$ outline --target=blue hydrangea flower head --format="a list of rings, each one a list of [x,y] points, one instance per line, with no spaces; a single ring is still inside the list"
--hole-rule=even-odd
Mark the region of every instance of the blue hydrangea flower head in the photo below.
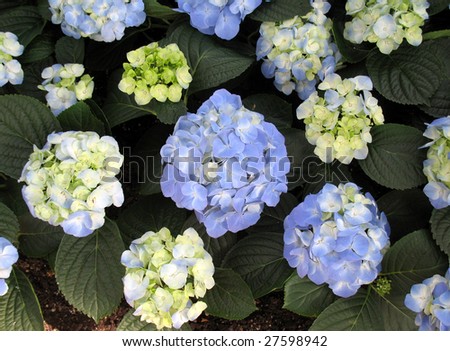
[[[287,95],[295,91],[302,100],[307,99],[316,89],[317,83],[323,80],[329,74],[334,73],[336,66],[340,61],[341,56],[336,45],[333,41],[331,33],[332,21],[325,16],[330,7],[328,2],[320,0],[311,0],[312,11],[301,17],[297,16],[291,19],[280,22],[262,22],[260,29],[260,37],[257,42],[256,55],[258,60],[263,60],[261,69],[264,76],[269,79],[274,77],[274,84],[277,89]]]
[[[11,273],[13,264],[17,263],[18,257],[18,252],[16,248],[6,239],[0,236],[0,296],[4,296],[7,292],[8,288],[6,281],[9,277]]]
[[[264,121],[264,116],[243,106],[240,97],[222,89],[217,91],[198,109],[197,113],[189,113],[178,120],[173,133],[160,151],[164,165],[161,187],[164,195],[173,199],[178,207],[194,210],[199,221],[205,225],[209,236],[218,237],[229,231],[236,232],[245,229],[257,222],[265,204],[274,207],[279,201],[280,194],[287,191],[287,175],[290,165],[283,137],[273,124]]]
[[[427,126],[424,136],[433,140],[423,146],[428,148],[427,157],[423,164],[423,170],[428,180],[428,184],[424,187],[424,191],[433,206],[437,209],[441,209],[450,205],[450,116],[446,116],[435,120]]]
[[[24,46],[19,43],[18,38],[14,33],[8,32],[0,32],[0,87],[4,86],[8,82],[13,85],[19,85],[23,83],[24,74],[20,62],[13,58],[23,54]]]
[[[95,230],[103,226],[105,219],[105,208],[113,205],[117,207],[121,206],[124,200],[124,196],[121,185],[116,176],[120,171],[123,161],[123,157],[120,153],[118,144],[115,139],[109,136],[100,137],[96,132],[81,132],[69,131],[50,134],[47,138],[47,142],[41,150],[34,145],[34,150],[23,169],[20,181],[25,183],[22,189],[22,195],[32,215],[55,226],[60,225],[66,233],[78,237],[84,237],[91,234]]]
[[[319,193],[308,195],[286,218],[284,222],[284,256],[291,267],[296,268],[298,275],[302,278],[306,276],[316,284],[327,283],[336,295],[343,297],[353,296],[361,286],[373,282],[381,269],[381,263],[384,253],[388,249],[390,229],[384,214],[379,212],[376,203],[369,193],[363,194],[358,186],[352,183],[338,185],[326,184]]]
[[[427,8],[430,6],[428,0],[416,0],[412,1],[408,0],[391,1],[383,0],[347,0],[346,5],[347,15],[351,16],[352,20],[345,23],[345,28],[343,34],[346,39],[353,43],[360,44],[364,41],[375,43],[382,54],[389,54],[400,46],[404,39],[411,45],[416,46],[420,45],[422,41],[422,27],[424,23],[428,18]]]
[[[407,307],[414,312],[417,313],[415,323],[421,331],[431,331],[435,330],[446,331],[450,331],[450,267],[444,277],[437,274],[430,278],[424,280],[422,283],[413,285],[410,291],[406,296],[404,302]]]
[[[111,42],[115,40],[119,40],[123,37],[125,28],[130,27],[136,27],[140,25],[145,21],[146,17],[143,0],[49,0],[49,8],[52,14],[51,21],[55,24],[61,24],[61,29],[65,35],[78,39],[82,37],[88,37],[96,41]]]
[[[142,321],[155,324],[158,329],[174,327],[178,329],[186,322],[195,320],[208,306],[200,299],[205,296],[207,290],[211,289],[215,284],[213,276],[215,270],[211,256],[204,248],[203,242],[194,228],[189,228],[175,238],[171,234],[167,228],[163,228],[158,232],[147,232],[141,237],[131,242],[130,249],[122,253],[121,262],[126,268],[126,274],[123,279],[125,299],[135,310],[133,314],[140,317]],[[190,299],[196,299],[195,303]]]
[[[252,13],[262,2],[262,0],[177,0],[179,11],[190,14],[190,24],[204,34],[210,35],[215,34],[222,39],[229,40],[233,39],[239,33],[240,24],[248,14]]]

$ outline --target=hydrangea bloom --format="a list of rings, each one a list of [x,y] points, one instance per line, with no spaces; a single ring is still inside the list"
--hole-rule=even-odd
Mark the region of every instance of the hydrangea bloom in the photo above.
[[[347,14],[353,17],[351,21],[345,24],[344,37],[352,43],[360,44],[364,41],[375,43],[382,53],[388,54],[397,49],[405,38],[409,44],[416,46],[420,45],[422,41],[422,32],[421,28],[428,17],[427,10],[429,3],[425,0],[348,0],[346,4],[346,8]]]
[[[8,287],[5,280],[9,277],[12,270],[12,265],[17,262],[18,258],[18,252],[16,248],[6,239],[0,236],[0,297],[6,294],[8,290]]]
[[[158,232],[147,232],[140,238],[133,241],[129,249],[122,254],[121,262],[126,268],[126,274],[123,280],[125,297],[128,303],[136,309],[133,315],[140,316],[142,321],[155,324],[158,329],[173,327],[179,329],[185,322],[195,320],[207,306],[203,301],[197,300],[194,304],[190,298],[203,298],[207,290],[212,288],[215,283],[213,278],[214,268],[212,258],[204,248],[203,242],[196,231],[191,227],[175,238],[172,237],[170,232],[167,228],[163,228]]]
[[[171,197],[179,207],[194,210],[199,221],[204,224],[210,237],[219,237],[228,231],[237,232],[249,227],[258,221],[264,205],[275,206],[279,201],[280,194],[287,191],[286,178],[290,165],[283,137],[273,124],[264,121],[264,116],[243,107],[240,97],[222,89],[217,91],[198,109],[197,113],[189,113],[178,120],[173,133],[162,148],[160,153],[165,164],[161,181],[162,192],[167,197]]]
[[[390,229],[384,213],[379,213],[376,203],[369,193],[362,194],[359,187],[352,183],[346,183],[337,187],[327,183],[319,193],[308,195],[286,218],[284,222],[285,231],[284,236],[284,256],[291,267],[296,268],[299,276],[303,278],[307,275],[310,280],[317,284],[327,283],[336,295],[343,297],[348,297],[354,295],[361,285],[373,282],[380,271],[382,258],[389,245],[389,239]]]
[[[42,90],[47,91],[46,98],[47,103],[54,115],[58,115],[63,111],[80,101],[91,98],[94,88],[93,78],[87,74],[83,75],[85,69],[82,64],[55,64],[50,67],[45,68],[42,72],[41,76],[44,80],[41,85],[37,86]]]
[[[178,8],[180,12],[184,12],[190,14],[190,21],[191,25],[202,33],[210,35],[215,34],[219,37],[226,40],[231,40],[238,34],[239,30],[240,24],[248,14],[252,13],[262,2],[262,0],[176,0],[178,4]]]
[[[433,330],[450,331],[450,267],[446,273],[445,277],[436,274],[432,277],[424,280],[423,283],[413,285],[409,294],[406,295],[404,303],[411,310],[417,313],[415,323],[421,331],[431,331]]]
[[[134,93],[135,102],[139,105],[143,105],[148,104],[154,97],[157,101],[164,102],[168,99],[173,102],[180,101],[182,94],[182,89],[187,89],[192,79],[186,59],[183,53],[179,48],[177,44],[170,44],[165,47],[160,47],[156,42],[127,53],[127,58],[129,62],[123,65],[125,70],[118,87],[121,91],[130,95]]]
[[[424,134],[425,137],[433,139],[423,147],[429,147],[427,154],[427,158],[423,164],[423,170],[428,180],[428,184],[424,187],[424,191],[433,206],[438,209],[446,207],[450,205],[450,116],[446,116],[435,120],[429,124]]]
[[[343,79],[338,75],[333,73],[327,76],[323,82],[319,84],[318,89],[324,91],[324,97],[319,97],[319,92],[315,92],[297,108],[297,118],[304,120],[306,127],[306,138],[311,144],[316,146],[314,152],[323,162],[329,163],[336,159],[345,164],[349,164],[354,159],[366,159],[368,152],[367,143],[372,143],[372,137],[370,133],[372,125],[382,125],[384,121],[382,110],[378,104],[378,100],[369,92],[372,88],[372,80],[366,76],[359,76],[348,79]]]
[[[4,86],[8,82],[14,85],[22,84],[24,75],[21,65],[17,60],[12,58],[22,55],[24,48],[24,46],[19,43],[18,38],[14,33],[8,32],[0,32],[0,87]]]
[[[109,136],[100,137],[96,132],[78,132],[70,131],[50,134],[47,138],[47,142],[41,150],[34,146],[34,150],[24,168],[19,181],[27,183],[22,189],[22,195],[32,215],[53,225],[61,225],[66,233],[79,237],[87,236],[104,224],[105,208],[113,205],[117,207],[122,205],[124,197],[121,185],[116,177],[123,162],[123,157],[120,153],[116,140]]]
[[[303,101],[316,90],[316,84],[324,79],[326,75],[334,72],[335,68],[341,57],[336,45],[332,41],[331,33],[332,23],[324,14],[331,8],[327,1],[311,1],[314,10],[302,17],[298,17],[277,23],[273,22],[263,22],[260,28],[260,37],[257,42],[256,53],[258,61],[263,58],[262,73],[267,78],[275,78],[274,84],[277,89],[287,95],[291,94],[295,90]]]
[[[61,29],[65,35],[78,39],[81,37],[88,37],[96,41],[111,42],[115,40],[119,40],[123,37],[125,28],[130,27],[136,27],[140,25],[145,21],[146,17],[144,10],[144,4],[142,0],[49,0],[50,10],[52,15],[51,19],[53,24],[61,24]]]

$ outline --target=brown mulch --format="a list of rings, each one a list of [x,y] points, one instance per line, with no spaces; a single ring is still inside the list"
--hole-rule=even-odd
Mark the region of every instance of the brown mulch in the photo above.
[[[131,308],[123,301],[114,314],[101,320],[97,323],[68,304],[58,289],[54,274],[45,260],[25,258],[18,262],[19,267],[25,272],[34,288],[42,309],[46,330],[92,331],[93,330],[111,331],[116,329],[124,314]],[[257,310],[244,320],[234,321],[227,320],[203,314],[194,322],[190,323],[192,330],[205,331],[259,331],[268,330],[279,331],[286,330],[290,331],[301,330],[306,330],[310,327],[312,320],[282,309],[283,301],[283,295],[280,291],[268,295],[256,300]]]

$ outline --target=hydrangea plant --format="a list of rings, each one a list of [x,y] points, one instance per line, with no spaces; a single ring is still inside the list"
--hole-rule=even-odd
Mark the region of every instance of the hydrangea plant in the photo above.
[[[0,87],[4,86],[8,82],[14,85],[22,84],[24,77],[24,73],[22,69],[21,64],[13,57],[17,57],[23,54],[24,46],[19,43],[18,38],[14,33],[8,32],[0,32]]]
[[[206,291],[214,286],[214,266],[210,254],[206,251],[202,240],[193,228],[186,229],[183,233],[174,238],[166,227],[157,232],[147,232],[140,238],[133,241],[129,249],[122,254],[121,262],[126,268],[126,274],[123,279],[125,299],[135,310],[133,314],[140,317],[142,321],[155,324],[158,329],[174,327],[178,329],[186,322],[195,320],[207,307],[206,303],[200,300],[205,295]]]
[[[311,94],[307,100],[300,104],[296,111],[298,119],[303,120],[306,126],[306,139],[315,146],[314,153],[324,162],[329,163],[336,159],[345,164],[349,164],[354,158],[361,160],[366,158],[368,154],[367,144],[373,142],[370,132],[372,125],[381,125],[384,121],[383,113],[378,101],[371,93],[373,86],[369,76],[359,76],[343,80],[338,74],[329,74],[317,88],[325,93],[320,97],[318,91]]]
[[[110,42],[121,39],[124,35],[125,28],[130,27],[136,27],[140,25],[145,21],[146,17],[144,10],[144,4],[142,0],[49,0],[49,8],[52,14],[51,21],[55,24],[60,24],[62,30],[65,35],[78,39],[82,37],[88,37],[96,41]]]
[[[16,248],[6,239],[0,236],[0,297],[5,295],[8,291],[8,286],[5,279],[8,279],[12,270],[13,264],[17,262],[18,258],[18,252]]]
[[[262,0],[176,0],[178,4],[178,10],[189,14],[191,25],[202,33],[210,35],[215,34],[219,37],[226,40],[231,40],[238,34],[241,23],[247,15],[253,12],[262,2]]]
[[[388,249],[390,229],[385,214],[379,212],[376,203],[369,193],[363,194],[358,186],[353,183],[348,183],[337,186],[327,183],[319,193],[307,195],[304,201],[297,206],[285,219],[284,224],[285,231],[284,236],[284,256],[291,267],[296,268],[299,277],[307,277],[316,284],[327,283],[335,295],[346,297],[354,295],[362,285],[371,283],[377,276],[381,269],[381,263],[384,252]]]
[[[40,149],[34,145],[33,151],[24,167],[19,181],[25,183],[22,189],[22,195],[32,215],[55,226],[60,225],[66,233],[78,237],[85,237],[104,225],[105,219],[105,208],[113,205],[117,207],[122,205],[124,198],[121,184],[115,176],[119,173],[123,160],[116,140],[109,136],[100,137],[96,132],[79,132],[69,131],[50,134],[47,138],[47,143]]]
[[[345,24],[344,37],[352,43],[360,44],[364,41],[376,44],[382,54],[389,54],[400,46],[404,39],[411,45],[417,46],[421,44],[422,40],[422,27],[428,18],[427,8],[430,6],[427,0],[347,0],[346,7],[347,14],[353,19]]]
[[[450,205],[450,116],[446,116],[435,120],[428,125],[426,130],[424,136],[433,140],[423,147],[428,147],[427,158],[423,164],[423,170],[428,180],[428,184],[424,187],[424,191],[433,206],[438,209],[444,208]]]
[[[209,236],[218,237],[229,231],[236,232],[245,229],[257,222],[265,204],[273,207],[279,202],[280,194],[287,191],[287,180],[286,175],[289,171],[289,161],[284,143],[284,138],[274,125],[264,121],[264,116],[243,107],[240,97],[222,89],[217,91],[198,109],[197,113],[190,113],[181,117],[176,124],[173,135],[169,137],[160,152],[164,166],[161,188],[164,195],[173,199],[179,207],[194,210],[199,221],[205,225]]]
[[[187,89],[192,79],[186,59],[183,53],[179,48],[177,44],[170,44],[164,47],[160,47],[156,42],[127,53],[128,62],[123,65],[125,70],[119,83],[119,89],[123,92],[129,95],[134,94],[134,99],[138,105],[144,105],[155,99],[160,102],[165,102],[167,99],[172,102],[180,102],[183,89]]]
[[[41,75],[44,80],[38,88],[47,92],[45,97],[48,105],[52,111],[56,116],[79,101],[91,99],[94,88],[93,78],[87,74],[83,74],[85,70],[84,66],[81,64],[55,64],[50,67],[48,67],[43,70]]]
[[[256,53],[258,61],[263,59],[262,74],[267,78],[275,78],[274,84],[277,89],[288,96],[295,90],[300,98],[305,101],[316,89],[316,84],[324,79],[326,75],[333,73],[341,58],[340,54],[336,45],[333,41],[331,33],[332,21],[324,15],[330,10],[330,4],[325,1],[311,0],[313,10],[306,15],[279,22],[262,22],[260,29],[260,37],[257,42]]]
[[[411,310],[417,314],[415,323],[421,331],[431,331],[435,330],[450,331],[450,269],[448,269],[444,277],[437,274],[423,281],[422,283],[413,285],[410,292],[405,296],[405,305]]]

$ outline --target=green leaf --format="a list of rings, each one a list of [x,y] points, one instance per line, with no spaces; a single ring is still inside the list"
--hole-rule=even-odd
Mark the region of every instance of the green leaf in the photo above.
[[[17,95],[5,95],[0,97],[0,171],[15,179],[19,178],[23,168],[33,150],[33,145],[41,147],[45,144],[48,134],[55,131],[59,131],[60,127],[58,122],[48,108],[33,98]]]
[[[43,80],[41,76],[42,70],[50,66],[55,63],[53,57],[47,57],[46,59],[32,63],[23,67],[24,73],[24,80],[22,84],[14,87],[20,94],[29,96],[37,99],[43,103],[46,104],[45,94],[48,93],[42,90],[38,89],[38,85],[42,84]]]
[[[239,274],[250,287],[255,298],[260,297],[270,292],[281,288],[292,272],[292,270],[283,256],[284,241],[283,240],[283,233],[261,232],[257,233],[252,233],[248,236],[237,242],[226,255],[222,266],[226,268],[230,268]]]
[[[388,304],[384,308],[389,308],[389,315],[385,315],[385,330],[416,330],[417,328],[414,323],[415,314],[404,305],[404,300],[407,293],[409,293],[412,285],[419,283],[435,274],[444,274],[448,267],[448,260],[442,253],[433,241],[430,232],[426,230],[421,230],[412,233],[404,237],[392,246],[385,255],[382,264],[382,272],[380,275],[388,278],[391,282],[391,292],[382,298],[384,304]]]
[[[389,55],[383,54],[377,50],[372,51],[369,55],[366,62],[367,68],[370,76],[376,89],[386,98],[397,103],[414,105],[421,104],[428,104],[431,97],[439,87],[441,79],[441,75],[444,68],[439,59],[432,53],[421,46],[417,47],[409,46],[405,45],[394,51]]]
[[[158,194],[141,198],[136,202],[123,211],[119,217],[117,222],[124,240],[127,245],[133,240],[142,236],[145,232],[150,231],[156,232],[165,227],[169,229],[173,235],[177,235],[180,231],[186,219],[186,211],[177,207],[173,201]]]
[[[429,9],[427,11],[430,16],[438,13],[449,7],[450,1],[448,0],[428,0],[428,1],[430,5]]]
[[[448,92],[450,91],[450,78],[448,79],[443,79],[437,91],[433,95],[430,99],[429,106],[424,105],[420,105],[419,108],[426,113],[432,116],[437,118],[445,116],[450,115],[450,96]]]
[[[320,314],[323,310],[335,300],[335,297],[331,290],[324,284],[318,285],[310,281],[307,277],[301,279],[295,271],[286,283],[284,289],[285,293],[283,309],[284,308],[300,315],[310,317],[315,317]]]
[[[144,0],[145,8],[145,12],[151,17],[163,19],[172,19],[178,15],[179,15],[179,13],[174,11],[173,9],[167,6],[161,4],[156,0]]]
[[[16,243],[18,238],[19,225],[17,217],[11,209],[1,202],[0,203],[0,237],[4,237],[12,243]]]
[[[58,115],[58,120],[61,126],[63,131],[92,131],[97,132],[101,136],[105,134],[105,129],[104,125],[91,111],[90,107],[84,102],[81,101],[65,110]]]
[[[269,2],[265,1],[248,16],[254,20],[264,22],[268,21],[273,22],[285,20],[292,18],[297,15],[302,16],[306,14],[310,11],[312,11],[309,0],[272,0]]]
[[[390,237],[391,241],[399,239],[405,235],[419,229],[427,227],[431,215],[432,207],[426,195],[420,189],[411,189],[402,191],[396,190],[387,193],[377,200],[377,203],[379,210],[384,212],[387,217],[391,230]]]
[[[139,316],[133,316],[133,310],[129,310],[124,316],[117,328],[117,331],[157,331],[155,324],[143,322],[141,321]],[[182,331],[190,331],[191,329],[188,323],[184,323],[179,330]],[[162,331],[175,331],[178,329],[170,328],[163,328]]]
[[[257,95],[252,95],[244,99],[243,102],[244,106],[249,109],[260,113],[264,116],[264,120],[273,124],[280,130],[281,129],[290,128],[292,124],[293,119],[292,106],[284,100],[274,95],[268,94],[255,94]]]
[[[179,117],[186,114],[187,109],[183,101],[175,103],[168,101],[161,103],[153,99],[148,105],[137,105],[134,99],[134,95],[128,95],[122,92],[118,88],[118,84],[121,79],[122,74],[122,69],[114,72],[108,84],[109,88],[108,96],[103,109],[111,126],[114,127],[133,119],[147,115],[155,115],[162,122],[166,124],[175,124]]]
[[[84,60],[85,51],[84,38],[76,39],[70,37],[64,36],[57,41],[55,47],[55,51],[57,62],[61,64],[72,63],[77,63],[82,64]]]
[[[25,213],[29,213],[29,210],[22,197],[22,184],[18,183],[16,179],[9,178],[4,181],[0,181],[0,202],[2,202],[7,206],[14,212],[17,217]]]
[[[163,165],[161,159],[160,151],[167,139],[173,131],[172,127],[160,123],[152,126],[140,139],[137,143],[132,155],[127,158],[130,169],[124,176],[130,175],[130,182],[137,180],[140,195],[149,195],[161,193],[161,187],[160,183],[162,175]]]
[[[3,10],[14,7],[22,6],[26,4],[27,2],[27,0],[2,0],[2,1],[0,4],[0,9]]]
[[[387,124],[373,127],[371,131],[373,142],[368,144],[369,150],[367,158],[358,162],[363,170],[371,179],[384,186],[395,189],[402,190],[418,186],[426,182],[422,169],[422,164],[426,157],[426,150],[419,148],[425,144],[426,140],[418,129],[409,126],[396,124]]]
[[[450,30],[448,29],[444,29],[446,30],[439,30],[431,32],[426,32],[428,33],[423,34],[423,39],[424,41],[450,37]]]
[[[44,35],[39,35],[28,45],[19,59],[22,64],[30,63],[42,60],[52,55],[54,51],[54,43],[51,37]]]
[[[196,230],[203,241],[205,250],[209,252],[213,258],[214,264],[217,268],[222,263],[223,259],[228,251],[234,246],[237,240],[237,235],[234,233],[228,232],[218,238],[212,238],[207,234],[206,229],[204,225],[198,222],[195,214],[191,214],[183,225],[183,227],[180,232],[182,233],[185,230],[189,228],[193,228]]]
[[[37,36],[41,34],[46,22],[41,16],[36,6],[21,6],[4,11],[0,15],[0,31],[7,32],[12,32],[18,36],[20,44],[27,46]]]
[[[367,57],[370,52],[370,50],[362,47],[361,45],[357,45],[352,43],[345,39],[343,35],[344,27],[344,19],[340,20],[333,20],[333,34],[335,42],[338,47],[339,51],[345,59],[347,61],[351,63],[355,63],[359,62],[363,60]]]
[[[85,238],[77,238],[70,235],[64,235],[57,254],[55,272],[57,281],[60,289],[67,301],[80,311],[97,321],[113,312],[119,304],[122,298],[123,285],[122,280],[125,270],[119,261],[124,248],[117,225],[113,222],[107,219],[104,226]]]
[[[446,207],[446,208],[438,210],[434,209],[431,219],[431,230],[433,234],[433,237],[440,248],[444,252],[450,257],[450,207]]]
[[[42,314],[39,303],[35,294],[32,286],[24,273],[14,266],[10,276],[7,282],[9,289],[6,295],[0,297],[0,330],[5,331],[43,331],[44,329]]]
[[[214,276],[215,284],[213,288],[207,292],[203,300],[208,305],[206,312],[211,315],[231,320],[240,320],[245,318],[257,309],[253,297],[252,292],[249,287],[239,275],[230,269],[224,269],[216,268]]]
[[[450,79],[450,66],[448,63],[448,53],[450,50],[450,38],[438,38],[440,39],[429,40],[422,43],[420,47],[425,51],[429,52],[439,60],[441,68],[440,75],[443,79]]]
[[[43,258],[56,251],[57,250],[64,235],[64,232],[60,226],[53,226],[48,223],[32,217],[30,213],[26,213],[19,217],[20,228],[19,233],[20,249],[26,256],[31,257]]]
[[[199,91],[215,87],[236,77],[242,74],[254,61],[252,57],[244,56],[238,52],[225,47],[211,37],[202,34],[187,23],[182,23],[171,33],[167,40],[172,43],[176,43],[186,56],[193,80],[188,89],[188,93],[192,94]]]
[[[365,330],[383,330],[383,316],[379,313],[381,302],[379,298],[374,293],[370,288],[367,292],[363,289],[353,296],[345,299],[339,299],[326,308],[318,317],[311,326],[310,331],[342,331]]]
[[[264,206],[264,208],[260,220],[254,225],[247,230],[253,232],[266,231],[283,233],[284,231],[283,226],[284,220],[289,213],[298,205],[298,201],[296,197],[289,193],[281,194],[279,203],[274,207]]]

